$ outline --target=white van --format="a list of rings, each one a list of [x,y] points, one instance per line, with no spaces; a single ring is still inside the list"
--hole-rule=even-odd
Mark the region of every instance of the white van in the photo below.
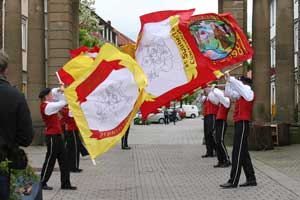
[[[199,116],[199,111],[197,106],[195,105],[182,105],[183,110],[186,112],[186,117],[194,118]]]

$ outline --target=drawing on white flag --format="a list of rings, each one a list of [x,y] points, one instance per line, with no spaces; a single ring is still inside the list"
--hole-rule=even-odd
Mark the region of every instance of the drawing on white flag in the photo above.
[[[124,106],[129,102],[132,97],[131,96],[127,96],[125,92],[126,87],[124,87],[126,83],[124,81],[120,81],[114,85],[108,85],[106,89],[105,89],[100,97],[99,95],[97,100],[99,104],[96,114],[97,114],[97,118],[101,121],[107,120],[107,115],[108,113],[112,113],[116,115],[118,115],[118,108]]]
[[[160,22],[152,23],[148,23],[144,25],[143,33],[138,48],[136,52],[136,59],[143,69],[148,79],[148,85],[145,89],[147,92],[155,96],[159,96],[167,92],[172,89],[185,84],[188,82],[184,69],[183,63],[179,49],[175,42],[170,35],[171,29],[170,20],[169,18]]]
[[[150,68],[146,72],[148,79],[149,82],[155,81],[159,77],[161,72],[168,72],[174,67],[173,60],[174,57],[171,52],[167,45],[165,44],[164,40],[160,39],[154,39],[149,41],[151,45],[147,44],[143,44],[142,43],[140,51],[146,51],[146,55],[142,60],[142,64],[143,66],[147,66]]]
[[[105,131],[114,129],[119,123],[119,122],[124,120],[129,114],[134,106],[134,105],[139,93],[138,88],[135,84],[133,76],[130,71],[126,68],[115,71],[113,71],[108,78],[95,89],[92,93],[87,96],[87,101],[82,103],[81,107],[86,117],[89,126],[91,130],[98,130]]]

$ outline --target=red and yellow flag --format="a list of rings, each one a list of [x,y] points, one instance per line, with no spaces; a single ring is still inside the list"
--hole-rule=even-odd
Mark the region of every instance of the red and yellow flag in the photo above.
[[[80,48],[73,50],[70,51],[70,56],[72,60],[65,65],[57,72],[56,73],[60,81],[66,85],[68,85],[72,84],[75,80],[79,79],[86,70],[87,68],[91,68],[93,66],[94,62],[95,59],[100,50],[99,47],[96,46],[91,49],[88,48],[84,46],[80,47]]]
[[[141,23],[141,29],[139,35],[136,52],[136,59],[146,74],[148,79],[148,84],[145,89],[147,93],[147,97],[140,109],[145,120],[149,113],[154,112],[158,108],[169,103],[172,99],[177,99],[183,95],[215,79],[219,74],[216,72],[214,73],[212,62],[206,57],[201,54],[188,28],[187,23],[194,11],[194,9],[190,10],[172,11],[163,11],[147,14],[140,17]]]
[[[100,155],[108,150],[119,141],[124,134],[130,124],[132,119],[136,114],[145,97],[144,88],[147,83],[146,77],[140,67],[133,58],[121,52],[117,48],[107,43],[102,46],[100,53],[97,56],[93,65],[89,68],[85,68],[85,72],[68,87],[65,90],[65,95],[83,139],[92,159]],[[70,72],[76,68],[72,67],[73,59],[65,65],[71,65]]]

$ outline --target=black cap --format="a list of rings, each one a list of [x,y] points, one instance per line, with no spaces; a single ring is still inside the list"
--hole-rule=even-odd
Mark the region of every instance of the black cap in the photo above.
[[[241,76],[240,79],[242,82],[250,85],[253,83],[252,79],[249,78],[245,76]]]
[[[39,94],[39,98],[42,99],[46,96],[51,92],[51,89],[50,88],[46,88],[42,90]]]

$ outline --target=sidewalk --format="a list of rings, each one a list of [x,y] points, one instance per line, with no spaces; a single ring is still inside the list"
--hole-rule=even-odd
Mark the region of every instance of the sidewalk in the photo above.
[[[300,199],[300,159],[298,155],[300,151],[300,145],[277,148],[273,151],[257,152],[251,152],[257,176],[258,187],[239,188],[228,190],[220,189],[219,184],[226,182],[229,176],[230,168],[224,169],[216,169],[212,166],[217,163],[216,158],[200,158],[205,152],[205,147],[202,143],[203,130],[201,117],[195,119],[185,119],[173,125],[163,125],[155,124],[142,126],[132,125],[129,136],[129,145],[134,148],[129,151],[122,151],[120,145],[116,145],[113,149],[96,159],[97,165],[93,166],[90,160],[81,159],[80,167],[85,171],[78,174],[71,174],[71,183],[79,188],[75,191],[68,191],[60,190],[60,181],[59,170],[53,173],[48,185],[54,187],[54,191],[43,191],[44,199],[49,200],[69,199],[92,200],[104,199],[111,200],[186,200],[230,200],[234,199],[243,200],[271,200],[275,199],[286,200],[293,200]],[[34,168],[41,168],[46,151],[46,147],[30,147],[26,150]],[[240,182],[245,182],[243,173]]]

